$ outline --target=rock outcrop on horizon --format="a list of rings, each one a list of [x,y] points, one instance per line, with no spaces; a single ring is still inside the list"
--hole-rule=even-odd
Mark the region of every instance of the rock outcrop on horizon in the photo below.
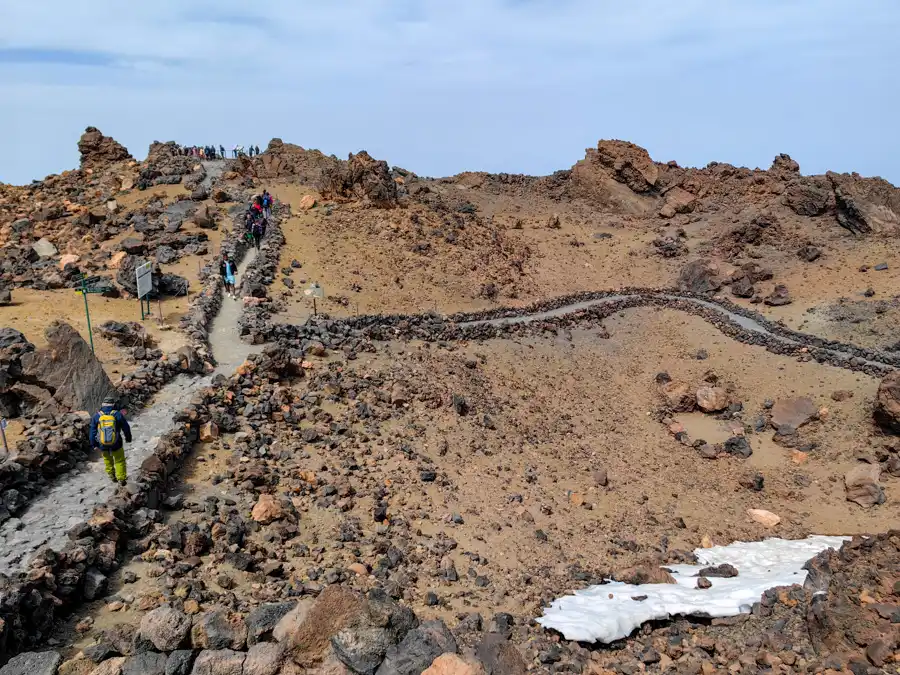
[[[87,127],[77,144],[81,157],[81,169],[92,169],[115,163],[133,159],[127,149],[111,137],[105,136],[96,127]]]

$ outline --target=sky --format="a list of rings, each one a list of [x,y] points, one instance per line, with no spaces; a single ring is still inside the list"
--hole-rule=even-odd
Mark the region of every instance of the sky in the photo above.
[[[619,138],[647,147],[654,159],[696,167],[718,160],[747,167],[768,167],[779,152],[792,155],[805,174],[833,171],[878,175],[900,185],[900,47],[900,3],[896,0],[508,0],[157,0],[137,3],[114,0],[10,0],[0,4],[0,181],[22,184],[78,165],[77,139],[87,126],[96,126],[142,159],[153,140],[192,144],[265,145],[273,137],[342,157],[359,149],[425,176],[451,175],[466,170],[542,174],[569,167],[600,139]]]

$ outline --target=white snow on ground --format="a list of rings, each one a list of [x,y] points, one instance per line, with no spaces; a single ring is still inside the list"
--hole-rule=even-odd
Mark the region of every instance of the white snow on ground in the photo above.
[[[694,550],[701,565],[666,565],[678,583],[633,585],[615,582],[590,587],[554,601],[537,621],[546,628],[558,630],[568,640],[606,643],[629,636],[633,630],[649,620],[662,620],[674,615],[689,615],[709,617],[724,617],[750,612],[752,605],[770,588],[804,583],[807,573],[802,568],[805,563],[827,548],[839,548],[848,537],[813,536],[803,540],[787,540],[774,538],[759,542],[736,542],[730,545]],[[697,573],[702,568],[728,563],[738,569],[738,576],[731,578],[710,578],[711,589],[696,589]],[[644,600],[632,599],[646,595]]]

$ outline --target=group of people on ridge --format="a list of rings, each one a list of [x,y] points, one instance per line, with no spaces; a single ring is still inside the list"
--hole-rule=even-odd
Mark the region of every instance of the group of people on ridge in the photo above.
[[[124,413],[118,406],[116,397],[112,395],[104,397],[99,410],[92,416],[90,426],[90,441],[91,447],[102,452],[106,473],[113,482],[124,486],[127,481],[127,469],[124,442],[132,443],[132,433]],[[261,240],[265,234],[272,211],[274,200],[269,191],[265,190],[261,194],[254,196],[245,215],[246,237],[259,250]],[[236,299],[236,280],[237,266],[231,253],[223,252],[219,268],[219,272],[223,280],[226,294],[230,297]]]
[[[219,145],[218,150],[214,144],[207,146],[180,146],[180,155],[196,157],[200,159],[226,159],[225,146]]]
[[[180,155],[196,157],[200,159],[227,159],[225,147],[220,144],[217,149],[216,145],[200,146],[178,146]],[[260,155],[261,151],[258,145],[251,145],[247,149],[242,145],[234,145],[231,151],[232,159],[246,155],[252,157]]]
[[[254,145],[249,146],[249,149],[245,150],[244,146],[240,145],[235,145],[232,150],[232,157],[236,158],[240,156],[247,155],[250,157],[258,156],[261,152],[258,145],[254,146]]]

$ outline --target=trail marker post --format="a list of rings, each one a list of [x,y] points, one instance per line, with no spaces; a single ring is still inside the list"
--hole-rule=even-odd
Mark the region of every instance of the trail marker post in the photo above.
[[[317,282],[313,281],[304,291],[305,296],[312,298],[314,307],[314,316],[317,316],[317,298],[324,298],[324,290]]]
[[[95,352],[88,301],[88,294],[95,293],[102,293],[107,289],[101,288],[92,288],[88,286],[88,281],[97,279],[93,276],[90,280],[83,273],[81,276],[81,288],[75,292],[83,295],[84,299],[87,327],[90,345],[93,353]]]
[[[151,311],[149,294],[152,289],[152,262],[146,262],[136,267],[135,272],[136,277],[137,293],[140,302],[141,310],[141,318],[142,322],[146,317],[151,315]],[[144,301],[146,296],[146,312]]]

